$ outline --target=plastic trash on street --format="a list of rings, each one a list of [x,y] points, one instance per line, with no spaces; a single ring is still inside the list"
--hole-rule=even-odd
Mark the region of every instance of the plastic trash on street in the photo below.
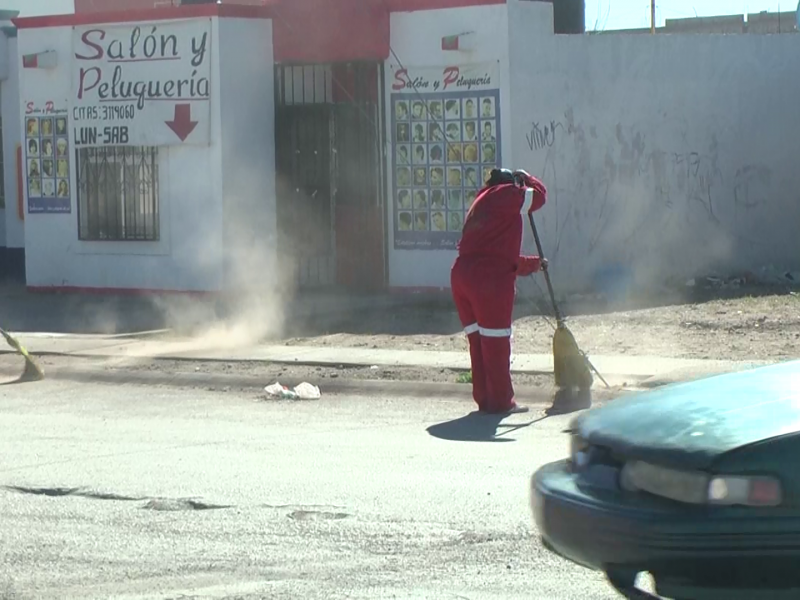
[[[264,388],[268,396],[275,398],[298,400],[315,400],[321,398],[321,393],[318,387],[306,382],[301,383],[292,389],[290,389],[277,382]]]

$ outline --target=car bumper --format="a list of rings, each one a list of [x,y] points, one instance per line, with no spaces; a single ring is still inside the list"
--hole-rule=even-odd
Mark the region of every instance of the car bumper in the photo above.
[[[546,545],[555,552],[572,561],[594,569],[605,570],[618,568],[674,574],[691,578],[704,577],[717,566],[730,574],[731,569],[766,569],[775,578],[788,569],[793,576],[800,553],[800,515],[765,516],[763,511],[751,509],[722,509],[684,505],[637,494],[625,494],[618,489],[593,487],[582,484],[583,474],[574,473],[566,460],[542,466],[531,478],[531,502],[535,522]]]

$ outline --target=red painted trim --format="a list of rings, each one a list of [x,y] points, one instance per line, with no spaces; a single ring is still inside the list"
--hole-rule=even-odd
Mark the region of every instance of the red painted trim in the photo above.
[[[147,296],[166,295],[175,295],[205,297],[212,297],[222,295],[227,292],[215,291],[164,290],[150,289],[128,288],[104,288],[73,286],[27,286],[27,291],[33,293],[64,293],[81,294],[104,295]]]
[[[262,6],[239,5],[233,4],[212,4],[184,5],[176,7],[167,7],[148,9],[124,10],[18,18],[11,20],[18,29],[27,29],[53,27],[90,25],[106,23],[122,23],[208,17],[264,19],[271,19],[273,15],[272,7],[278,0],[265,0],[266,5]]]
[[[390,16],[386,7],[381,4],[382,0],[292,0],[282,0],[274,10],[273,31],[274,61],[278,63],[289,64],[304,64],[383,60],[389,57]]]
[[[468,7],[490,5],[506,4],[508,0],[385,0],[387,8],[392,12],[408,12]]]

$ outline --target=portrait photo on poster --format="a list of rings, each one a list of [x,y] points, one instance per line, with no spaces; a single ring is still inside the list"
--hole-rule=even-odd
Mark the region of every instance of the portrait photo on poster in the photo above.
[[[457,91],[432,92],[415,90],[390,95],[391,108],[392,156],[393,173],[392,200],[394,227],[394,248],[402,249],[453,250],[460,238],[466,214],[493,169],[501,165],[499,130],[499,88],[488,88]]]
[[[53,109],[51,114],[25,117],[25,156],[27,212],[31,214],[43,213],[70,213],[72,206],[70,188],[68,118],[66,109]]]

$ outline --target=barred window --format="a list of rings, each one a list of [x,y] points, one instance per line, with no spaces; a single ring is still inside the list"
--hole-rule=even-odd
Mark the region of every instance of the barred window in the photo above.
[[[160,225],[158,174],[158,149],[154,147],[116,147],[83,148],[76,151],[78,190],[79,239],[86,241],[159,241]]]

